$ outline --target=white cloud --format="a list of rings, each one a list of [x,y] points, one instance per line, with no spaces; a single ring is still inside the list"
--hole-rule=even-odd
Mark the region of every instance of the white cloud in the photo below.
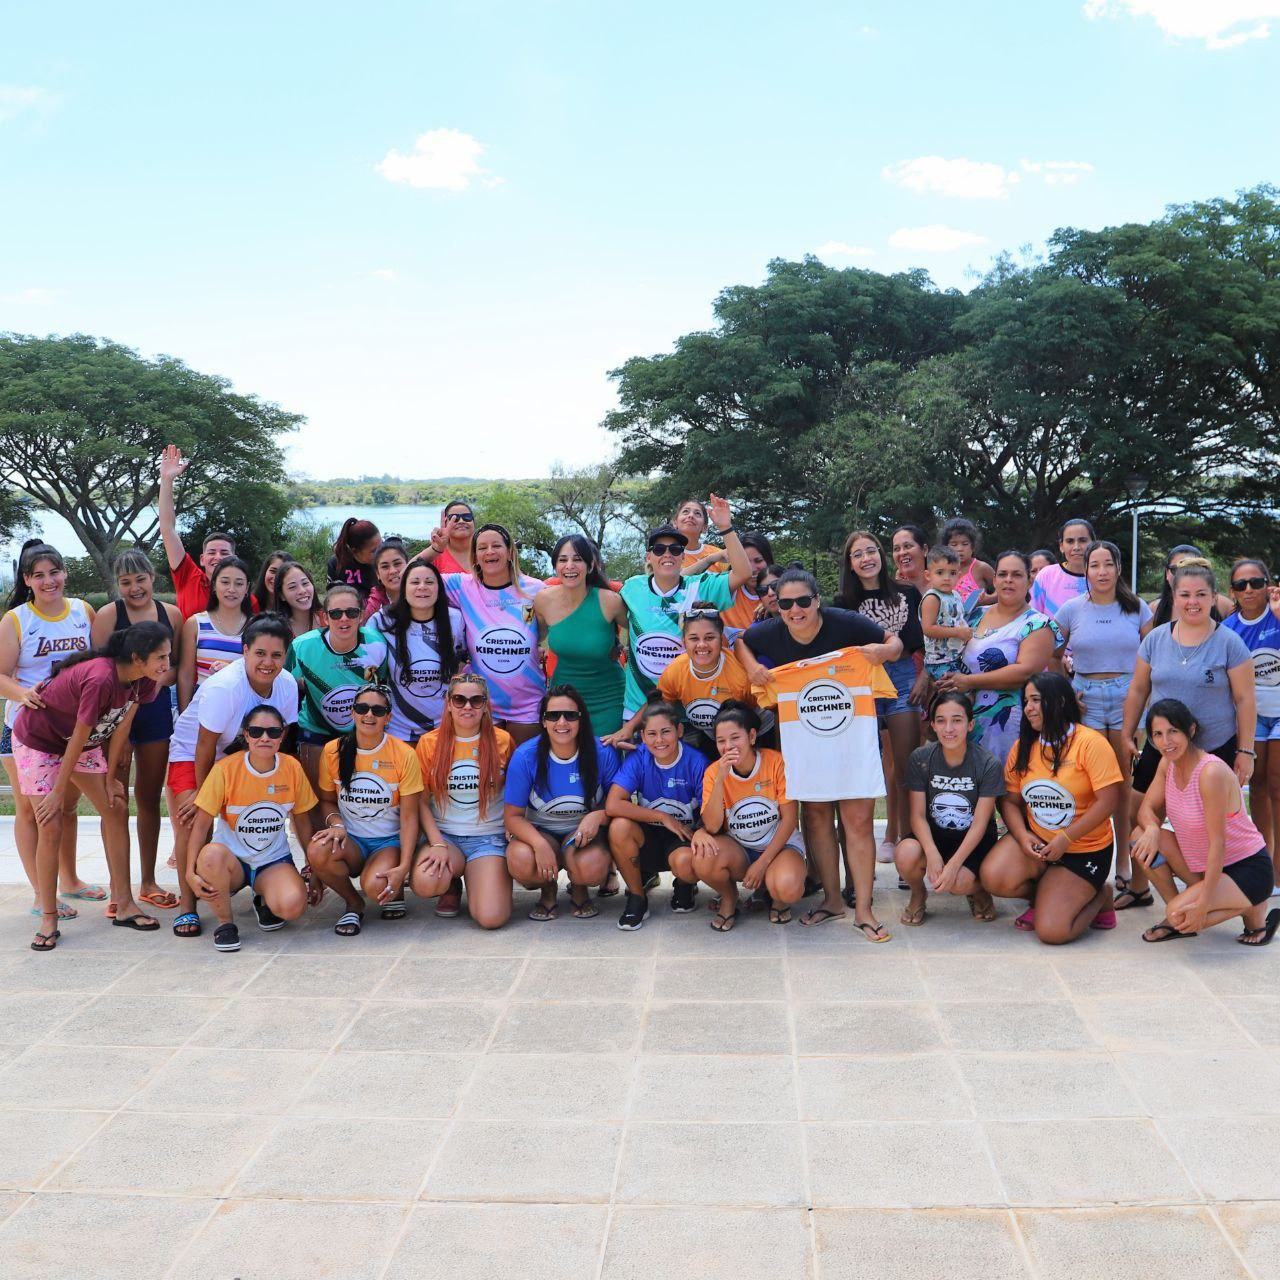
[[[813,254],[819,258],[840,257],[865,258],[874,256],[874,251],[868,247],[852,245],[836,240],[831,240],[824,243],[813,250]]]
[[[373,278],[385,281],[395,281],[398,277],[394,269],[388,268],[377,268],[370,273]]]
[[[882,169],[881,178],[920,193],[934,193],[969,199],[1006,199],[1011,188],[1021,180],[1019,174],[996,163],[975,161],[963,158],[947,159],[940,156],[930,155],[900,162]]]
[[[1175,39],[1202,40],[1208,49],[1227,49],[1255,39],[1266,39],[1271,33],[1268,20],[1280,18],[1280,0],[1085,0],[1083,11],[1088,19],[1113,18],[1124,16],[1151,18],[1165,34]]]
[[[1035,162],[1023,159],[1021,163],[1023,170],[1029,174],[1040,176],[1047,185],[1073,185],[1084,175],[1095,171],[1092,163],[1081,161],[1047,161]]]
[[[28,287],[7,295],[0,295],[0,303],[38,306],[47,305],[55,300],[55,291],[47,288],[35,287]]]
[[[900,228],[890,235],[888,242],[892,247],[922,252],[949,252],[986,243],[988,238],[976,233],[955,229],[939,224],[934,224],[915,228]]]
[[[34,87],[10,86],[0,86],[0,124],[8,122],[27,110],[48,106],[51,102],[49,95],[42,89]]]
[[[479,165],[479,159],[486,149],[485,145],[472,136],[454,129],[443,128],[427,132],[418,136],[408,155],[392,148],[375,169],[389,181],[414,187],[463,191],[475,181],[485,186],[495,186],[503,181]]]

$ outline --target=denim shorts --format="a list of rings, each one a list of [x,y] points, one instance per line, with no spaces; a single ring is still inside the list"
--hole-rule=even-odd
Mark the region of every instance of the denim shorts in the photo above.
[[[346,836],[347,842],[359,849],[362,854],[362,861],[367,862],[370,857],[385,848],[393,847],[398,848],[400,844],[400,834],[372,837],[362,837],[347,831]]]
[[[501,857],[505,859],[507,848],[505,832],[476,835],[458,835],[446,831],[442,833],[445,839],[456,846],[462,853],[467,863],[486,857]]]
[[[264,871],[270,867],[287,863],[297,868],[290,853],[255,868],[237,857],[237,860],[245,880],[245,886],[253,890],[255,886],[257,877]]]
[[[907,700],[916,678],[916,668],[912,657],[905,657],[884,664],[884,670],[893,684],[897,693],[897,698],[876,698],[877,714],[882,717],[891,717],[917,710]]]
[[[1129,674],[1101,679],[1095,679],[1077,674],[1072,680],[1073,688],[1082,704],[1082,721],[1086,726],[1099,731],[1120,730],[1123,726],[1123,712],[1124,702],[1133,676]]]
[[[1280,741],[1280,716],[1267,716],[1259,715],[1257,719],[1256,736],[1256,742],[1273,741]],[[0,744],[0,754],[4,754],[3,748]]]

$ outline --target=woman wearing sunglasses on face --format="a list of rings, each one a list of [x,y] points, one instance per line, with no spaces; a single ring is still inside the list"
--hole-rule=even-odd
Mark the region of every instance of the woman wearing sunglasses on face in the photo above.
[[[418,840],[418,795],[423,788],[419,763],[412,749],[386,732],[392,701],[385,687],[370,684],[357,691],[352,709],[353,728],[324,747],[319,770],[319,813],[322,826],[310,844],[307,861],[324,884],[336,892],[348,909],[334,926],[338,936],[355,936],[361,932],[367,896],[378,903],[382,920],[402,919],[406,913],[403,891]],[[363,896],[351,882],[358,877]]]
[[[1280,875],[1280,585],[1275,584],[1264,561],[1245,557],[1232,564],[1229,584],[1238,611],[1227,616],[1222,624],[1240,637],[1252,655],[1258,732],[1254,742],[1257,758],[1250,786],[1250,801],[1253,819],[1265,837]]]
[[[265,902],[269,914],[259,913],[259,929],[270,932],[301,916],[308,905],[308,889],[295,865],[287,836],[291,822],[301,848],[308,848],[313,830],[311,812],[318,802],[298,761],[279,750],[285,730],[284,719],[275,708],[264,704],[249,710],[242,727],[246,749],[224,757],[214,765],[196,797],[196,815],[192,824],[191,847],[198,851],[187,874],[195,895],[211,904],[218,922],[213,940],[218,951],[237,951],[241,944],[232,909],[232,897],[246,886]]]
[[[432,530],[429,546],[413,558],[434,562],[442,574],[472,574],[474,569],[473,546],[473,535],[476,525],[474,512],[470,504],[461,499],[453,499],[443,508],[440,526]]]
[[[460,672],[449,681],[441,727],[419,739],[416,749],[424,783],[419,816],[425,844],[420,847],[410,884],[416,897],[440,899],[435,915],[452,918],[460,912],[460,897],[453,898],[458,877],[465,877],[470,917],[483,929],[501,928],[511,916],[512,882],[507,865],[507,843],[504,825],[503,785],[514,744],[510,735],[493,724],[486,682],[474,675]]]
[[[607,817],[603,804],[620,766],[616,751],[594,737],[585,702],[571,685],[555,685],[545,694],[540,707],[540,736],[518,747],[511,759],[505,786],[505,822],[511,840],[506,851],[510,875],[527,889],[541,889],[540,903],[528,915],[539,922],[555,919],[559,867],[563,864],[570,882],[574,918],[585,919],[598,915],[598,908],[589,900],[589,887],[601,882],[612,863],[605,832]]]

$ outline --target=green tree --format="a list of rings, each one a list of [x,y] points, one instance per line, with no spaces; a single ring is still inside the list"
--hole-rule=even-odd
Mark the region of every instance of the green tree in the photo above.
[[[374,483],[370,490],[370,499],[373,505],[384,506],[394,504],[398,497],[396,489],[385,483]]]
[[[0,336],[0,479],[67,519],[105,579],[114,550],[125,536],[148,548],[159,533],[154,507],[158,492],[157,459],[165,444],[176,443],[192,463],[179,491],[179,512],[214,510],[221,501],[232,533],[248,548],[263,531],[267,542],[279,534],[279,510],[267,500],[285,477],[276,436],[293,429],[303,419],[250,396],[233,393],[227,380],[196,372],[170,356],[148,361],[124,346],[82,335],[42,338],[8,333]]]
[[[490,487],[480,501],[477,515],[479,523],[498,523],[508,530],[521,548],[522,563],[528,572],[549,573],[550,558],[556,538],[555,532],[544,515],[545,502],[528,488],[500,483]]]

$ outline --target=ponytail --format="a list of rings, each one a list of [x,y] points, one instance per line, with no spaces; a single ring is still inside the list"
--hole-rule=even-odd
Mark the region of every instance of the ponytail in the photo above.
[[[11,610],[18,607],[33,598],[33,593],[25,581],[26,576],[33,572],[37,562],[41,560],[50,560],[56,572],[65,570],[65,562],[60,552],[41,538],[33,538],[24,542],[20,552],[17,572],[13,589],[6,607]]]
[[[349,516],[343,523],[333,546],[333,553],[339,568],[347,568],[354,564],[354,547],[362,546],[379,536],[379,530],[371,521]]]

